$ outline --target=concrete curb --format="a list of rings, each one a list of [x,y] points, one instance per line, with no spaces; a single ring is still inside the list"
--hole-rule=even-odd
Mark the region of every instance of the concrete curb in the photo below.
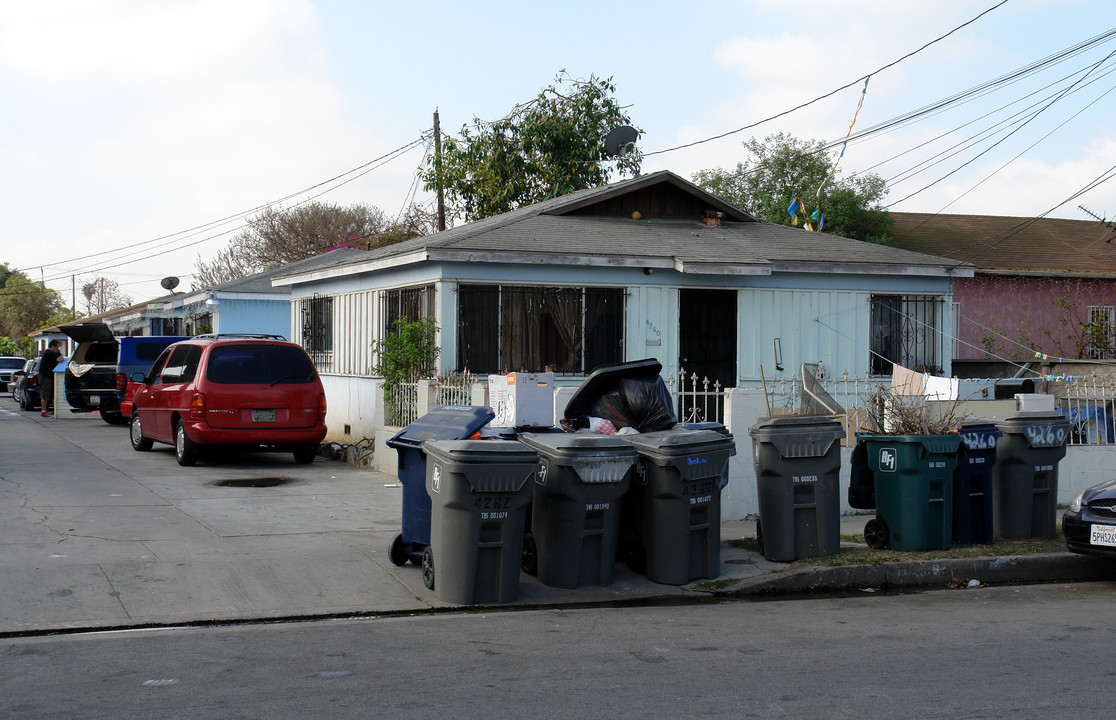
[[[783,595],[839,593],[865,589],[882,590],[943,587],[974,578],[984,584],[1067,582],[1109,579],[1116,579],[1116,562],[1067,552],[981,558],[947,559],[889,563],[877,566],[857,565],[833,567],[805,567],[748,578],[729,586],[710,588],[696,587],[715,595],[740,598]]]

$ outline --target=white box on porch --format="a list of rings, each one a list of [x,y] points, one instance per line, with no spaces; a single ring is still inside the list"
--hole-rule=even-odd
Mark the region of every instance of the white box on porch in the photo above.
[[[495,414],[495,418],[488,424],[493,427],[552,427],[554,420],[553,400],[554,388],[554,372],[543,373],[509,373],[505,375],[488,375],[489,403]]]

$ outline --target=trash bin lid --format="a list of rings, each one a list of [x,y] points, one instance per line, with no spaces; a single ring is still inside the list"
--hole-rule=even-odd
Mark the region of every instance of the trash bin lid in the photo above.
[[[588,433],[546,433],[542,434],[527,433],[520,435],[520,442],[536,451],[552,465],[572,468],[581,482],[589,484],[622,482],[638,458],[638,453],[632,445],[615,436],[607,436]]]
[[[642,360],[599,366],[590,373],[569,400],[564,411],[564,417],[572,417],[589,414],[593,403],[602,395],[613,388],[619,379],[634,379],[653,380],[661,374],[662,366],[658,359],[650,358]]]
[[[442,406],[434,409],[408,425],[386,441],[387,446],[395,449],[404,448],[421,449],[425,440],[448,440],[467,439],[484,426],[495,416],[491,407],[467,406]]]
[[[446,471],[464,476],[475,492],[518,492],[532,476],[542,468],[537,453],[519,442],[500,440],[433,440],[422,443],[429,460],[442,463]]]
[[[1071,424],[1066,416],[1057,412],[1052,413],[1045,411],[1020,411],[1006,416],[995,424],[1004,434],[1018,434],[1026,436],[1031,447],[1044,448],[1060,447],[1066,443],[1069,436]]]
[[[998,440],[1003,434],[994,422],[987,420],[969,420],[962,423],[959,428],[959,434],[961,438],[961,445],[967,450],[994,450]]]
[[[748,430],[754,440],[773,445],[783,458],[824,457],[834,443],[845,437],[846,433],[841,423],[828,417],[816,416],[786,416],[763,419]]]
[[[940,435],[886,435],[857,433],[857,442],[878,443],[916,443],[921,444],[928,453],[941,454],[951,454],[957,452],[961,440],[959,435],[952,434]]]
[[[656,456],[675,456],[731,448],[731,455],[735,455],[735,442],[733,436],[713,430],[687,430],[674,429],[654,432],[620,436],[627,442],[633,445],[640,454]]]

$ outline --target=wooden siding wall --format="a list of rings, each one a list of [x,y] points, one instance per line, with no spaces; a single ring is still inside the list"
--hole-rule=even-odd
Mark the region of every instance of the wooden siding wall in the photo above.
[[[822,361],[830,376],[848,371],[850,375],[867,375],[869,365],[869,292],[745,289],[739,292],[739,356],[738,371],[742,382],[759,381],[761,364],[766,380],[800,374],[801,363]],[[775,369],[774,338],[780,339],[783,371]]]
[[[320,373],[372,377],[373,355],[371,346],[377,335],[376,308],[377,291],[369,290],[333,295],[332,329],[333,351],[328,361],[319,363],[318,369]],[[292,317],[291,322],[293,341],[301,344],[300,300],[295,300],[291,305]]]

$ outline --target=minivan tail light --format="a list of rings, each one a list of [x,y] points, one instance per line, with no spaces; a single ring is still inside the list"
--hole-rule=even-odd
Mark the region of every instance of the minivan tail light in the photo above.
[[[323,419],[326,417],[327,409],[327,405],[326,396],[324,393],[320,393],[319,398],[319,418]]]
[[[191,418],[204,420],[206,413],[206,401],[204,393],[195,393],[192,398],[190,403],[189,412]]]

